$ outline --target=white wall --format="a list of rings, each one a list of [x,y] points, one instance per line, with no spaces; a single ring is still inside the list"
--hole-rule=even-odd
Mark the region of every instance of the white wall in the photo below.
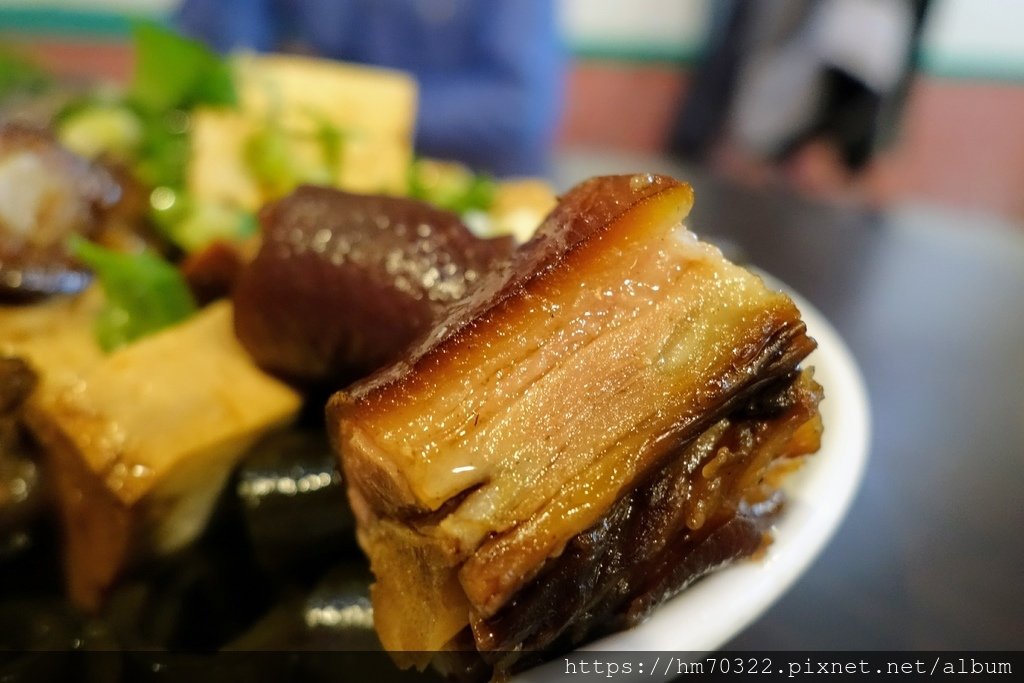
[[[938,0],[932,4],[921,46],[926,68],[939,71],[962,72],[967,76],[972,71],[988,70],[1024,78],[1024,0]]]
[[[712,0],[558,0],[562,27],[571,46],[587,50],[599,50],[605,48],[612,52],[638,52],[671,55],[676,54],[683,55],[691,53],[702,45]]]
[[[683,55],[702,45],[705,29],[713,0],[559,0],[564,30],[571,44],[591,52],[600,52],[603,46],[611,53],[648,51],[670,53],[674,49]],[[1024,78],[1024,0],[933,0],[921,45],[925,67],[942,72],[962,72],[964,76],[981,70]]]

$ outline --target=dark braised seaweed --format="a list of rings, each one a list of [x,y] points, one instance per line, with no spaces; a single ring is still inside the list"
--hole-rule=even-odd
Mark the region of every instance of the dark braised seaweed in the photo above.
[[[232,661],[231,652],[280,651],[302,652],[305,656],[292,658],[286,672],[278,671],[277,678],[260,680],[342,681],[353,680],[372,680],[382,683],[409,681],[429,682],[439,680],[436,674],[403,671],[396,668],[380,644],[373,626],[373,615],[369,595],[370,574],[364,562],[342,563],[328,573],[307,593],[284,600],[249,630],[224,648],[223,660]]]
[[[39,469],[31,455],[32,445],[20,422],[19,415],[22,404],[36,385],[37,377],[28,364],[18,358],[0,356],[0,562],[19,554],[32,543],[32,526],[41,512],[44,495]]]
[[[337,461],[323,431],[292,429],[270,435],[257,444],[239,468],[235,490],[255,557],[263,568],[275,575],[314,576],[346,553],[356,555],[353,530],[354,526]]]
[[[47,133],[18,125],[0,125],[0,301],[21,301],[51,294],[79,292],[91,279],[88,271],[70,257],[66,245],[68,237],[74,234],[93,236],[99,231],[106,217],[122,198],[121,186],[106,170],[75,155],[63,148]]]
[[[457,215],[414,200],[393,197],[356,195],[336,190],[306,186],[262,210],[263,243],[255,260],[241,275],[234,294],[236,334],[263,368],[299,384],[340,386],[365,375],[394,358],[416,337],[430,327],[450,304],[463,298],[473,283],[513,251],[512,239],[482,240],[470,234]]]
[[[38,381],[37,375],[28,364],[20,358],[7,356],[0,356],[0,417],[12,416],[21,406],[35,387]]]

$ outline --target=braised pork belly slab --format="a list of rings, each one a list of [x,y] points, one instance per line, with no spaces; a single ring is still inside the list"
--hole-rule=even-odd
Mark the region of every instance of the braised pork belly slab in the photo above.
[[[666,177],[640,175],[595,178],[572,189],[506,267],[492,272],[399,362],[332,397],[327,418],[346,474],[361,546],[369,556],[376,581],[372,593],[378,635],[400,664],[424,666],[437,651],[470,648],[501,667],[509,664],[508,652],[571,646],[607,630],[631,625],[695,578],[760,548],[767,522],[778,507],[771,474],[783,463],[818,449],[820,388],[799,364],[814,347],[792,301],[696,238],[683,224],[694,200],[690,186]]]

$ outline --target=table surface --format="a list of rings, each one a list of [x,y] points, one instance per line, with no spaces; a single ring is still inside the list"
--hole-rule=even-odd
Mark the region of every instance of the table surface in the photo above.
[[[843,524],[821,556],[780,601],[724,647],[739,650],[849,649],[880,650],[1021,649],[1024,645],[1024,230],[998,219],[927,207],[902,207],[880,212],[815,203],[785,192],[750,190],[666,160],[577,151],[559,158],[554,177],[561,189],[596,174],[644,171],[667,173],[693,183],[697,201],[687,225],[734,255],[781,278],[823,312],[847,342],[867,382],[873,424],[870,455],[862,485]]]

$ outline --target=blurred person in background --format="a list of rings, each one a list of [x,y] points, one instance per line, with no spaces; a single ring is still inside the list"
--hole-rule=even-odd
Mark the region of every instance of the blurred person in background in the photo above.
[[[565,59],[558,31],[553,0],[185,0],[177,15],[178,26],[187,34],[204,40],[217,50],[301,51],[339,60],[399,69],[412,73],[421,85],[416,140],[418,154],[460,161],[476,169],[500,176],[543,175],[548,171],[550,150],[559,118]]]
[[[705,59],[698,72],[672,140],[672,150],[688,160],[703,161],[713,157],[722,168],[748,181],[763,182],[776,176],[779,169],[798,188],[818,195],[839,193],[869,166],[877,150],[893,136],[912,73],[915,46],[921,34],[929,0],[728,0],[715,4]]]

